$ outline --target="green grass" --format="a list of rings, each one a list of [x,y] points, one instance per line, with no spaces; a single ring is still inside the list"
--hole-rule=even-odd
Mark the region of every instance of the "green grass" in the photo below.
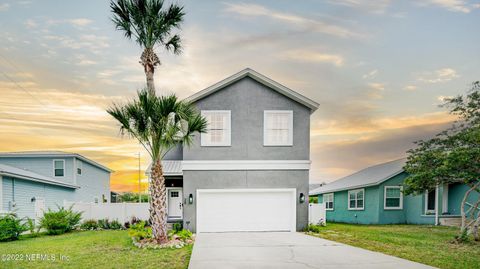
[[[153,250],[139,249],[134,247],[126,231],[93,231],[77,232],[56,236],[43,236],[35,238],[28,237],[24,237],[17,241],[7,242],[0,243],[0,268],[103,268],[187,268],[191,253],[192,246],[187,246],[181,249],[163,249]],[[27,254],[40,254],[55,255],[56,261],[25,261]],[[3,261],[8,254],[14,254],[23,255],[24,261]],[[60,255],[67,256],[68,260],[60,260]]]
[[[420,225],[357,225],[349,224],[329,223],[326,227],[322,227],[319,234],[312,234],[315,236],[371,250],[441,268],[480,268],[480,243],[476,242],[461,244],[452,243],[458,228]]]

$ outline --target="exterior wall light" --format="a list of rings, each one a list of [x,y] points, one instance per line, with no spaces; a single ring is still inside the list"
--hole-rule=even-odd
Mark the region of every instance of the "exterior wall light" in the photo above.
[[[190,193],[189,196],[188,200],[189,204],[193,204],[194,200],[193,198],[193,194]]]
[[[36,201],[36,197],[32,197],[31,200],[32,203]]]
[[[304,203],[306,199],[305,195],[303,194],[305,193],[300,193],[299,197],[299,201],[300,203]]]

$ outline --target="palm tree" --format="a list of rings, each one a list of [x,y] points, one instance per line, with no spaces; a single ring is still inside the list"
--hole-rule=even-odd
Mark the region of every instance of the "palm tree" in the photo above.
[[[160,244],[168,241],[166,227],[167,219],[165,179],[163,173],[161,161],[167,152],[178,144],[191,145],[194,132],[206,132],[207,120],[199,114],[193,105],[188,102],[178,100],[175,95],[163,96],[159,96],[150,93],[149,89],[145,89],[138,92],[138,98],[124,105],[115,104],[106,111],[120,123],[120,130],[122,134],[135,138],[141,143],[151,156],[152,162],[150,188],[150,219],[152,227],[152,233],[155,240]]]
[[[117,30],[122,30],[128,39],[134,38],[137,43],[143,48],[143,52],[140,58],[140,64],[142,64],[146,75],[147,87],[151,92],[155,92],[154,78],[155,67],[161,63],[153,48],[157,45],[176,54],[181,53],[181,44],[180,35],[171,33],[175,29],[179,29],[184,17],[183,7],[172,3],[167,9],[164,9],[164,0],[117,0],[113,0],[109,3],[113,14],[112,20],[115,24]]]

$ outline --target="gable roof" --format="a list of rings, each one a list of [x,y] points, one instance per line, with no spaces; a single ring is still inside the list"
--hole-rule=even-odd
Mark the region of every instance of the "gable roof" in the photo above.
[[[194,94],[190,96],[185,99],[187,101],[194,102],[204,98],[246,77],[249,77],[260,83],[297,102],[309,108],[310,108],[312,114],[319,106],[318,103],[292,90],[269,78],[249,68],[243,70],[214,84],[209,87]]]
[[[79,159],[90,164],[108,172],[113,172],[113,170],[81,155],[80,154],[61,151],[25,151],[21,152],[0,152],[0,158],[5,157],[57,157],[61,158],[70,157],[74,157]]]
[[[333,182],[324,185],[310,192],[310,195],[320,194],[365,187],[378,185],[387,180],[403,172],[403,168],[406,162],[406,158],[400,159],[376,165],[366,168],[348,176],[339,179]]]
[[[79,188],[79,186],[55,180],[55,179],[26,170],[4,164],[0,164],[0,175],[27,180],[37,182],[53,185],[65,187],[75,189]]]

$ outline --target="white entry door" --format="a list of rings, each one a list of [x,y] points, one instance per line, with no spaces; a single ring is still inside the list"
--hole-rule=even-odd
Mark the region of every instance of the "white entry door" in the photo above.
[[[37,224],[38,224],[40,220],[43,216],[45,209],[45,202],[44,198],[40,197],[36,197],[35,200],[35,205],[34,203],[35,209],[35,219]]]
[[[215,189],[207,190],[199,189],[197,193],[197,232],[232,232],[255,231],[296,231],[296,189]]]
[[[168,192],[168,217],[171,218],[182,218],[183,213],[183,209],[182,198],[183,197],[182,193],[182,189],[169,189]]]

